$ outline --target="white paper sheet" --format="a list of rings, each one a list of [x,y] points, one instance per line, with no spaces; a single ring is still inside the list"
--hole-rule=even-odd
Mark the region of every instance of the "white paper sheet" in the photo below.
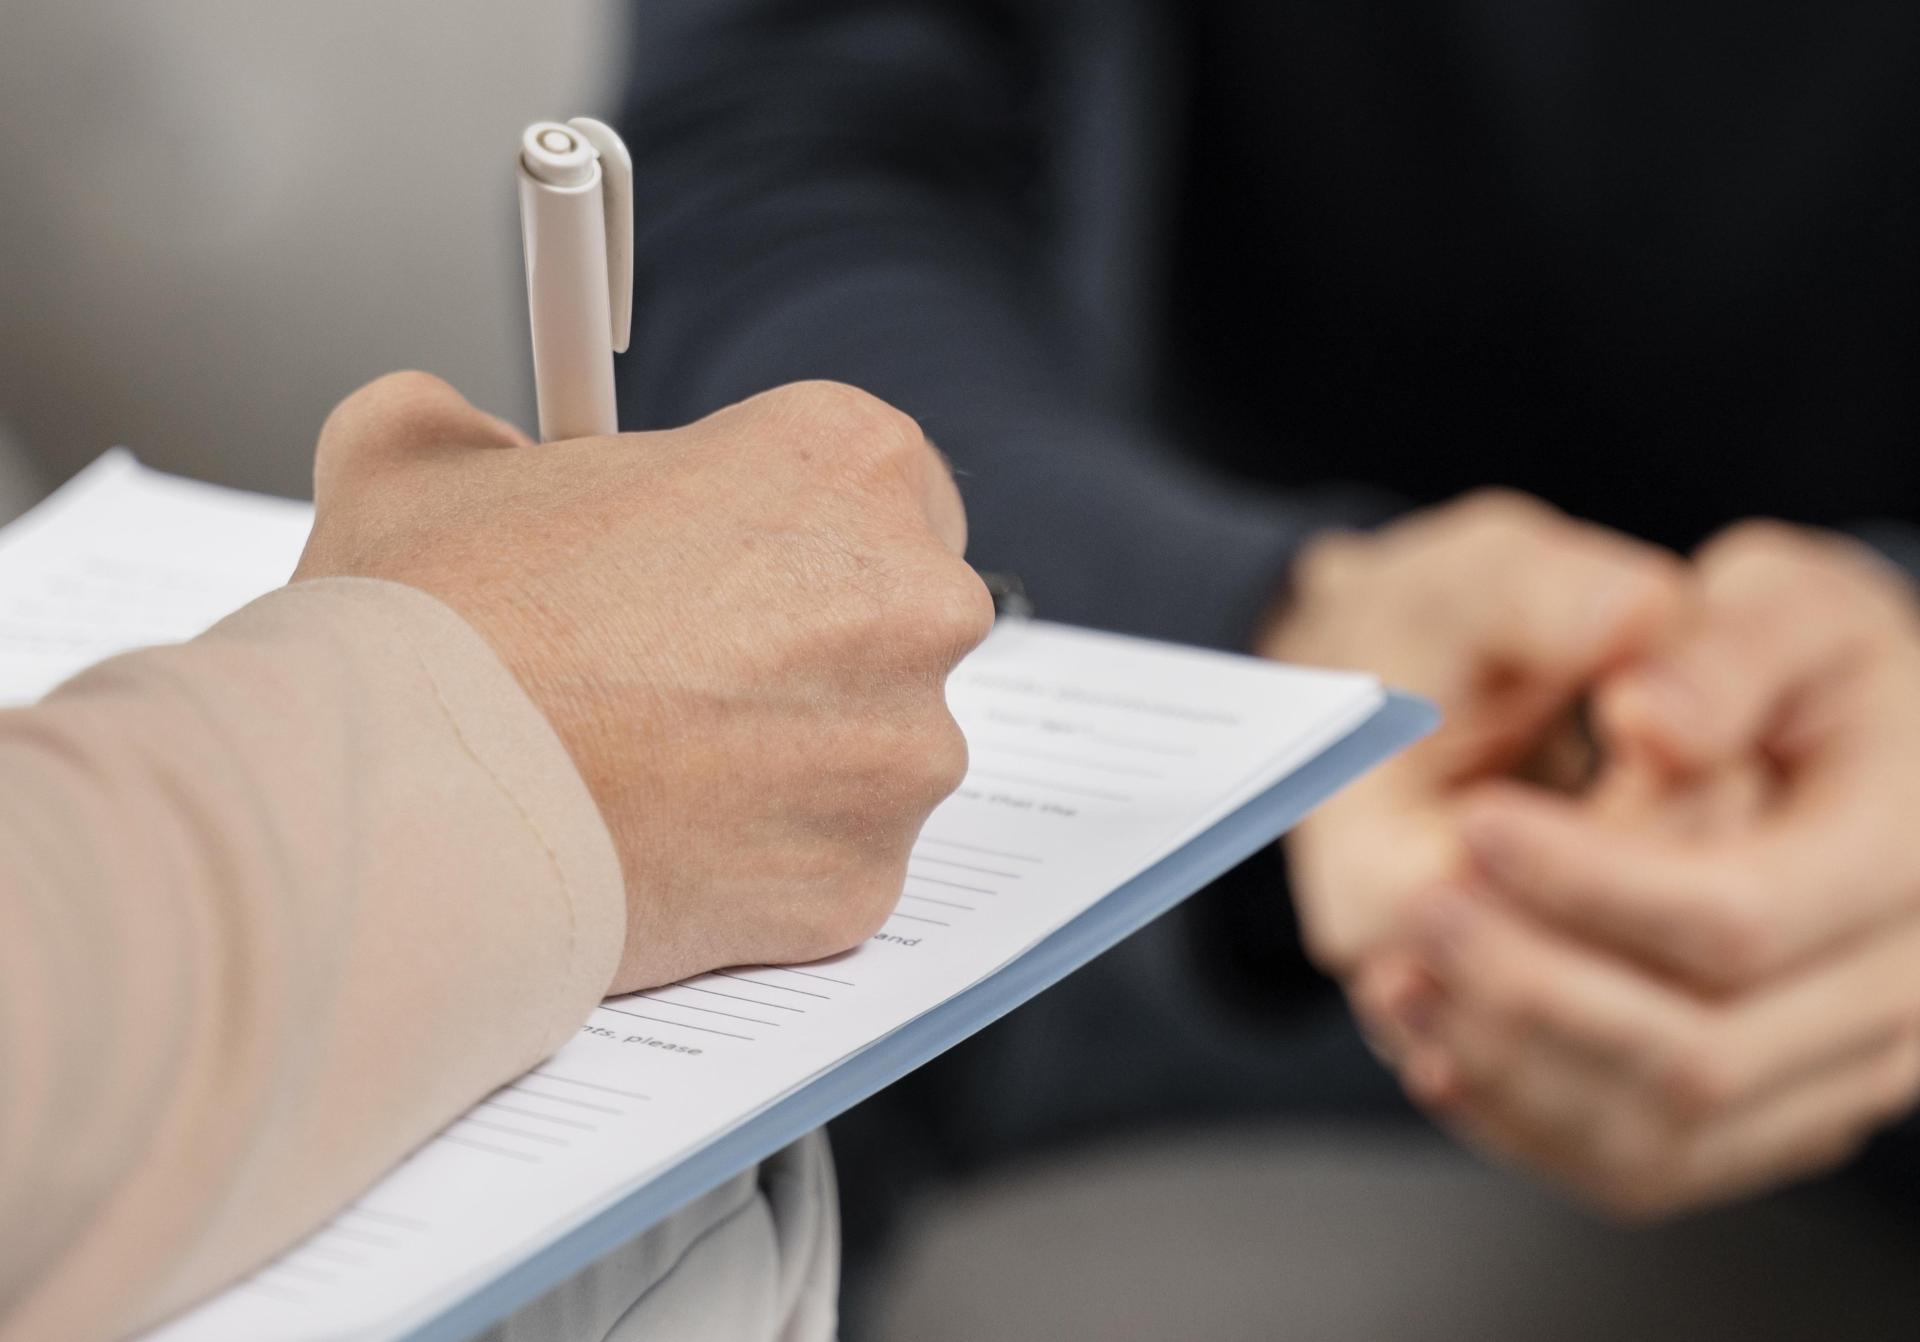
[[[973,751],[966,783],[936,811],[917,845],[899,908],[871,942],[832,960],[798,967],[739,967],[605,1003],[555,1058],[476,1106],[315,1235],[222,1296],[152,1335],[156,1342],[393,1337],[418,1324],[805,1082],[990,973],[1347,733],[1382,703],[1382,689],[1367,676],[1314,672],[1034,622],[1006,623],[951,678],[949,700]],[[286,577],[305,537],[306,507],[170,479],[111,453],[40,510],[0,534],[0,699],[29,700],[89,660],[145,642],[185,637]]]
[[[31,512],[0,529],[0,705],[31,702],[82,667],[131,648],[184,639],[288,578],[298,560],[311,520],[311,506],[302,502],[224,489],[147,470],[124,448],[104,454]]]

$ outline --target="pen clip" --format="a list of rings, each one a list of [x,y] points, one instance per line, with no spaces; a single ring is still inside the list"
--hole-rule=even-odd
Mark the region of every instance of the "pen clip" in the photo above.
[[[613,128],[591,117],[574,117],[566,124],[580,133],[596,153],[601,170],[611,319],[610,339],[614,353],[624,353],[629,347],[633,298],[633,222],[634,216],[632,159],[623,141]]]

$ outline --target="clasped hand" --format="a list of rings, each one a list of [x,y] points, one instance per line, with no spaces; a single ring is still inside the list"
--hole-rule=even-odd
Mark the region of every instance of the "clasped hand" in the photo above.
[[[1912,842],[1911,810],[1920,798],[1920,622],[1907,580],[1844,538],[1767,523],[1741,524],[1685,562],[1513,495],[1479,495],[1366,538],[1331,537],[1310,547],[1262,650],[1289,660],[1364,667],[1437,699],[1448,719],[1434,738],[1331,803],[1290,840],[1289,863],[1303,931],[1316,958],[1343,981],[1362,1024],[1416,1101],[1464,1139],[1622,1217],[1656,1217],[1757,1191],[1835,1165],[1920,1097],[1920,846]],[[1599,747],[1598,772],[1570,793],[1539,782],[1580,749],[1566,723],[1584,703]]]

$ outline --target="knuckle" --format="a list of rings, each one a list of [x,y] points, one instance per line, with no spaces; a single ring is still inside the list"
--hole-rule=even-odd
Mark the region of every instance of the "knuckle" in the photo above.
[[[883,927],[894,910],[901,896],[904,879],[902,872],[890,870],[859,884],[854,895],[844,907],[837,931],[841,949],[850,948],[870,938]]]
[[[368,383],[348,396],[329,417],[328,426],[336,426],[336,420],[352,428],[373,423],[385,423],[395,418],[414,415],[454,403],[465,403],[448,383],[434,375],[416,370],[403,370],[386,374]]]
[[[903,892],[909,851],[919,822],[892,812],[880,816],[869,803],[861,803],[860,816],[830,816],[811,840],[793,843],[763,889],[751,927],[744,930],[746,958],[771,963],[805,963],[844,953],[872,937],[887,922]]]
[[[857,411],[863,402],[875,399],[847,383],[824,379],[807,379],[779,385],[764,392],[754,399],[768,406],[776,406],[789,412],[828,415]]]
[[[934,665],[943,676],[990,633],[995,615],[992,596],[974,570],[944,548],[927,554],[924,561],[913,566],[896,586],[884,620],[896,631],[904,630],[905,646],[913,651],[914,662]]]
[[[778,943],[763,957],[774,963],[805,963],[824,959],[849,949],[859,941],[842,930],[845,915],[837,907],[829,912],[808,918]]]
[[[436,400],[453,393],[451,386],[439,377],[419,370],[397,370],[377,377],[357,389],[341,402],[339,410],[361,411],[375,407],[405,407],[427,400]]]
[[[956,663],[986,639],[994,624],[995,610],[992,595],[974,570],[957,559],[945,564],[946,574],[937,585],[929,604],[928,618],[944,657],[951,663]]]
[[[864,481],[887,477],[908,478],[922,467],[919,457],[935,458],[915,420],[880,399],[847,384],[829,381],[809,381],[784,384],[715,413],[706,421],[721,437],[750,444],[758,451],[803,467],[811,464],[818,480],[834,479]]]
[[[802,938],[806,945],[799,959],[816,960],[839,954],[867,941],[884,926],[900,897],[904,880],[903,863],[850,873],[843,881],[831,903],[812,919]]]
[[[1485,524],[1507,525],[1537,521],[1551,515],[1551,509],[1535,497],[1511,488],[1492,486],[1472,490],[1461,497],[1457,506],[1463,518]]]
[[[798,412],[834,434],[849,452],[859,454],[889,456],[911,449],[928,450],[917,421],[888,403],[849,384],[823,380],[790,384],[776,392]]]
[[[1751,519],[1731,526],[1703,546],[1696,559],[1714,585],[1765,595],[1771,604],[1804,608],[1854,604],[1881,585],[1876,581],[1862,582],[1882,567],[1865,547],[1850,539],[1774,519]]]
[[[886,403],[869,393],[848,383],[827,379],[813,379],[794,384],[795,389],[823,408],[857,416],[876,409],[884,411],[888,409]]]
[[[902,862],[929,814],[963,783],[971,763],[968,742],[936,686],[928,686],[903,700],[889,695],[885,727],[875,724],[866,731],[862,743],[847,755],[861,784],[857,801],[867,842],[889,852],[897,852]]]
[[[966,775],[970,761],[969,747],[962,729],[949,712],[942,705],[921,733],[922,741],[916,756],[924,783],[924,790],[936,805],[959,787]]]
[[[370,470],[373,458],[390,459],[395,449],[463,439],[490,440],[500,433],[499,422],[474,409],[450,384],[431,374],[412,370],[388,373],[352,392],[333,409],[321,427],[316,454],[316,483],[336,481],[344,470]]]
[[[411,401],[423,399],[438,399],[454,392],[450,384],[438,376],[419,370],[398,370],[374,379],[364,390],[383,399],[398,401]]]
[[[1463,497],[1458,504],[1458,516],[1468,536],[1482,545],[1502,545],[1536,532],[1558,516],[1550,506],[1532,496],[1510,489],[1495,487],[1476,490]]]
[[[1771,518],[1752,518],[1734,524],[1716,535],[1701,551],[1700,558],[1725,564],[1775,563],[1786,557],[1800,555],[1807,536],[1802,529],[1780,520]]]

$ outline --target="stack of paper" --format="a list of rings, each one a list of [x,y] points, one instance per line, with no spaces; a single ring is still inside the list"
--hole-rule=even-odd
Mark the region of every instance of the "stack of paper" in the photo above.
[[[972,766],[961,789],[935,812],[915,850],[899,908],[870,942],[834,960],[800,966],[740,966],[605,1003],[557,1057],[474,1107],[314,1236],[221,1297],[159,1331],[165,1342],[397,1337],[422,1328],[467,1331],[566,1273],[565,1239],[576,1262],[722,1179],[1033,992],[1034,982],[995,999],[996,972],[1169,858],[1376,715],[1386,696],[1368,676],[1310,671],[1034,622],[1004,622],[952,677],[948,699],[971,744]],[[129,646],[190,636],[233,607],[285,580],[311,518],[307,506],[161,477],[118,452],[103,458],[42,508],[0,534],[0,698],[28,701],[80,666]],[[914,1023],[944,1004],[939,1037],[915,1041]],[[876,1043],[890,1047],[883,1066],[858,1063]],[[1373,750],[1373,758],[1425,725],[1413,723]]]

